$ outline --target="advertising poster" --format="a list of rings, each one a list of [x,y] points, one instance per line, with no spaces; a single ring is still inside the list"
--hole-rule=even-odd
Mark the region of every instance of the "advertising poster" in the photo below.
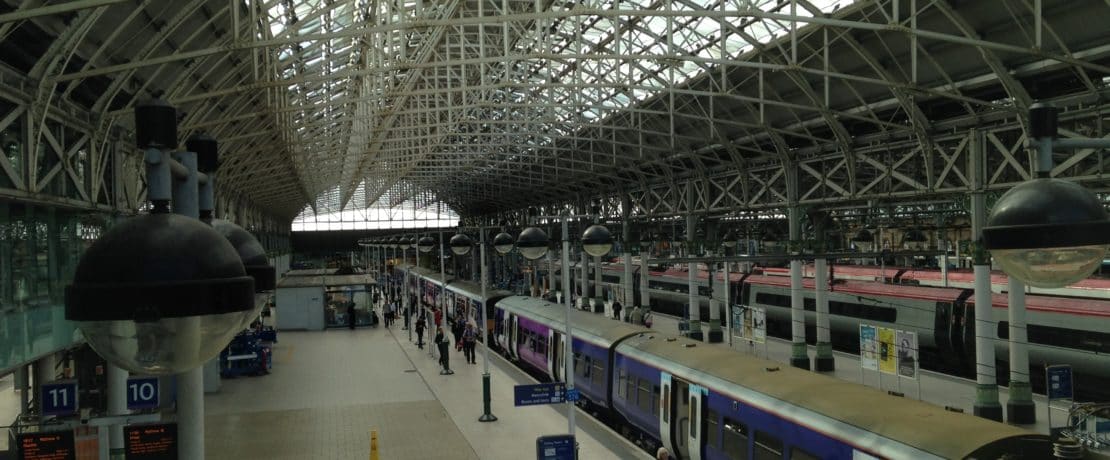
[[[877,342],[876,329],[873,325],[860,324],[860,361],[862,369],[874,370],[878,370]]]
[[[735,305],[732,311],[733,315],[732,322],[734,331],[734,336],[755,343],[764,343],[766,339],[766,329],[765,310],[761,308],[757,308],[743,305]]]
[[[895,346],[895,330],[888,328],[878,328],[879,350],[879,370],[884,373],[891,374],[896,374],[897,370],[897,358]]]
[[[897,333],[898,355],[898,374],[901,376],[916,379],[917,375],[917,363],[916,359],[917,351],[917,344],[915,332],[903,331],[899,330]]]
[[[765,310],[762,308],[755,307],[751,308],[752,314],[751,313],[752,321],[752,336],[754,341],[758,343],[763,343],[766,339],[766,327]]]

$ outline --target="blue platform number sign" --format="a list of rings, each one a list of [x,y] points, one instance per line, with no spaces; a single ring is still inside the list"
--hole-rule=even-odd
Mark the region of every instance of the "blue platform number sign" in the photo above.
[[[574,388],[568,388],[566,391],[566,401],[571,402],[577,402],[580,398],[580,394],[578,390]]]
[[[518,385],[514,386],[514,406],[524,406],[548,404],[558,404],[566,401],[566,392],[564,383],[550,383],[527,385]]]
[[[132,377],[128,379],[126,388],[127,410],[133,410],[157,408],[159,405],[159,382],[157,377]]]
[[[78,386],[76,381],[71,380],[67,381],[58,381],[41,384],[40,405],[42,415],[64,416],[76,414],[78,410],[77,395]]]
[[[1047,395],[1049,400],[1058,399],[1073,399],[1073,390],[1072,367],[1069,365],[1052,365],[1046,367]]]
[[[537,451],[536,460],[576,460],[576,441],[574,435],[550,435],[538,437],[536,441]]]

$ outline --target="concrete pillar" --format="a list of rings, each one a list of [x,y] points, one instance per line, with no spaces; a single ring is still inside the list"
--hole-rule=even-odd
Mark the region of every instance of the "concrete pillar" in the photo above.
[[[108,402],[107,411],[109,415],[123,415],[129,413],[126,406],[126,385],[129,373],[121,368],[108,364],[106,366]],[[122,425],[114,424],[109,427],[109,451],[111,459],[123,459],[125,446]]]
[[[1002,422],[1003,415],[998,393],[995,360],[994,339],[996,332],[992,309],[990,282],[990,254],[981,246],[982,230],[987,219],[984,197],[982,190],[985,183],[985,139],[982,132],[973,129],[971,133],[971,179],[973,192],[971,198],[971,210],[972,238],[976,243],[972,252],[975,291],[974,296],[975,303],[974,312],[976,363],[976,398],[973,408],[974,415]]]
[[[790,260],[791,292],[791,319],[792,341],[791,366],[810,370],[810,363],[807,345],[805,339],[805,321],[802,273],[802,260]],[[789,239],[794,244],[800,243],[800,209],[796,206],[792,206],[789,210]]]
[[[649,287],[649,283],[648,279],[650,274],[649,267],[649,261],[651,250],[647,249],[640,254],[639,288],[640,296],[639,306],[643,309],[645,314],[651,309]]]
[[[820,372],[830,372],[835,370],[835,361],[832,353],[828,299],[827,297],[828,287],[827,276],[828,272],[826,259],[818,257],[815,261],[815,275],[817,338],[817,351],[815,359],[815,369]]]
[[[585,251],[581,251],[580,257],[581,263],[580,277],[581,291],[580,304],[582,309],[586,310],[590,308],[589,275],[589,256]]]
[[[1010,373],[1009,398],[1006,409],[1008,423],[1015,424],[1036,424],[1036,411],[1032,396],[1029,371],[1029,364],[1024,283],[1012,276],[1009,279],[1009,300],[1008,313]]]
[[[698,269],[698,263],[688,263],[688,336],[695,340],[703,340],[700,317],[700,303],[696,280]],[[692,182],[687,182],[686,191],[687,216],[686,229],[686,257],[696,256],[693,246],[696,230],[696,219],[693,213],[694,197],[694,188]]]
[[[717,293],[722,285],[727,287],[727,277],[724,282],[720,282],[716,279],[717,275],[716,264],[709,264],[708,276],[709,284],[711,288],[711,298],[709,302],[709,319],[708,342],[713,343],[719,343],[723,341],[723,335],[720,322],[720,304]]]
[[[594,277],[593,275],[594,289],[593,297],[595,306],[593,310],[596,313],[604,311],[604,296],[602,287],[603,273],[600,257],[593,257]]]

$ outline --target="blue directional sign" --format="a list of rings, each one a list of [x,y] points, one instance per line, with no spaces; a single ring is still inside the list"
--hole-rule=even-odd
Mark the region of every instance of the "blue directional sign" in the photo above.
[[[1048,400],[1057,399],[1070,399],[1074,398],[1073,389],[1072,366],[1068,365],[1052,365],[1046,367],[1047,394]]]
[[[566,401],[565,384],[557,382],[555,383],[549,383],[530,385],[518,385],[514,386],[514,402],[515,406],[523,406],[562,403]]]
[[[571,402],[577,402],[580,398],[580,394],[578,389],[574,388],[570,388],[566,390],[566,401]]]
[[[64,416],[76,414],[78,410],[77,393],[78,388],[75,380],[58,381],[41,384],[40,400],[41,414],[46,415]]]
[[[536,460],[576,460],[576,441],[574,435],[550,435],[538,437],[536,441],[537,451]]]
[[[157,408],[159,405],[159,382],[157,377],[130,377],[127,381],[126,392],[127,406],[128,410],[133,410]]]

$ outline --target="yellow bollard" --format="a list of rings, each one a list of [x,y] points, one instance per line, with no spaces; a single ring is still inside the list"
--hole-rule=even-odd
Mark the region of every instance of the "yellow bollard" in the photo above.
[[[370,430],[370,451],[369,460],[379,460],[378,445],[378,435],[377,430]]]

